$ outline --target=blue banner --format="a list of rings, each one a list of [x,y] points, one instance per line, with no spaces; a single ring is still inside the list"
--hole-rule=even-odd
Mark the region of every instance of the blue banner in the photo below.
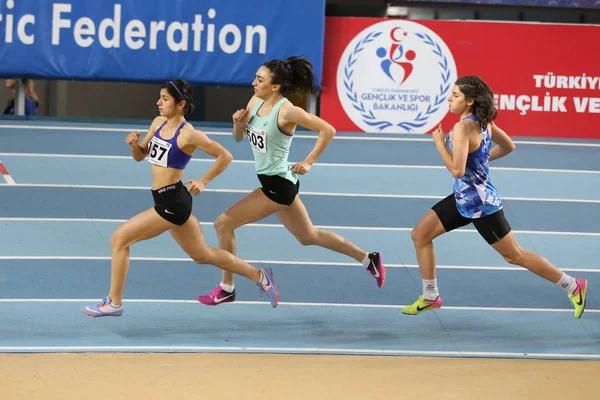
[[[284,59],[293,55],[303,55],[313,63],[317,77],[321,78],[324,38],[325,0],[110,0],[0,0],[0,77],[17,77],[111,81],[158,82],[174,78],[182,78],[194,84],[217,85],[248,85],[254,78],[256,71],[264,62],[274,58]]]

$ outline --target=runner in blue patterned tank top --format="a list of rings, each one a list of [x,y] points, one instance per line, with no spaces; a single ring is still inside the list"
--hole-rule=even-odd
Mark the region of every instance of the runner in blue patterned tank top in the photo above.
[[[461,215],[467,218],[481,218],[496,213],[502,209],[502,200],[490,178],[489,171],[489,158],[492,145],[492,137],[489,127],[481,128],[481,142],[479,148],[473,152],[468,154],[464,174],[462,177],[454,179],[453,190],[457,208]],[[451,154],[453,151],[452,130],[446,139],[446,147]],[[470,120],[477,123],[476,117],[472,115],[468,115],[462,121]]]
[[[516,148],[512,139],[493,122],[497,115],[492,90],[481,78],[468,75],[457,80],[448,101],[450,112],[460,115],[460,119],[445,139],[441,124],[432,136],[444,164],[454,178],[453,193],[432,207],[415,227],[411,233],[423,282],[423,293],[413,304],[403,308],[401,312],[411,315],[442,308],[442,301],[438,290],[435,269],[435,255],[432,241],[442,234],[472,223],[483,238],[511,264],[519,265],[556,284],[566,291],[575,308],[574,317],[579,318],[584,310],[587,291],[587,280],[574,278],[559,270],[544,257],[520,247],[504,215],[502,199],[490,177],[489,162],[507,155]]]
[[[273,307],[277,306],[278,294],[270,268],[258,269],[226,251],[209,247],[205,241],[199,222],[192,212],[192,195],[199,195],[208,183],[225,170],[232,160],[231,154],[219,144],[209,139],[203,132],[195,130],[184,118],[194,110],[190,84],[182,80],[167,81],[162,87],[157,105],[160,115],[154,119],[145,137],[140,142],[141,132],[130,132],[125,141],[130,147],[132,157],[138,162],[147,158],[152,165],[152,192],[154,206],[138,214],[117,228],[109,240],[112,249],[111,270],[111,287],[108,295],[100,303],[80,308],[83,313],[92,317],[121,316],[123,312],[123,292],[129,266],[129,252],[132,244],[161,235],[167,230],[184,251],[198,264],[211,264],[229,272],[240,274],[254,281],[262,292],[267,294]],[[215,162],[202,178],[182,180],[185,169],[196,148],[216,158]]]

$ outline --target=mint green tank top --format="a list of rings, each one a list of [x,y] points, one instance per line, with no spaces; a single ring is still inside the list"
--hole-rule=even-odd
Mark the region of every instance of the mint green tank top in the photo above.
[[[252,108],[250,120],[246,124],[246,136],[251,146],[254,155],[256,174],[275,176],[280,176],[291,181],[294,185],[298,179],[297,175],[290,170],[290,166],[288,162],[288,156],[293,137],[282,132],[277,122],[278,113],[282,104],[289,100],[285,97],[276,103],[269,115],[262,117],[258,115],[258,111],[265,101],[261,100]]]

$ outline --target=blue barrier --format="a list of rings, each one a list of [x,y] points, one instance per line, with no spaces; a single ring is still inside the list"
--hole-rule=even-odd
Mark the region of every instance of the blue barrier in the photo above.
[[[16,77],[116,81],[155,82],[178,77],[195,84],[218,85],[248,85],[253,79],[256,71],[261,64],[272,58],[285,58],[292,55],[304,55],[313,62],[317,77],[321,78],[324,38],[325,0],[284,1],[280,0],[37,0],[0,0],[0,77]]]

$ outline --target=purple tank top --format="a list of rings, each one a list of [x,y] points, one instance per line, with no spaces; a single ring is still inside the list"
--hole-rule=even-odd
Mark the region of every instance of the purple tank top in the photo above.
[[[181,130],[187,122],[185,121],[181,124],[172,139],[166,140],[159,135],[162,128],[163,128],[167,121],[165,121],[157,130],[154,136],[150,141],[148,145],[148,161],[155,165],[178,169],[185,169],[192,156],[185,153],[177,146],[177,139]]]

